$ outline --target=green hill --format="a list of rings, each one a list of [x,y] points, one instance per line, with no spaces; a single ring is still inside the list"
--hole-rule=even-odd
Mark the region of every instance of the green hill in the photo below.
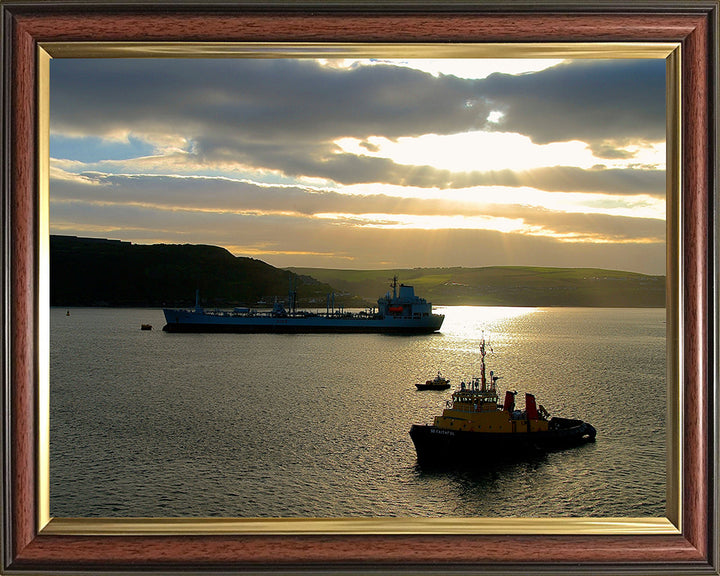
[[[336,306],[359,307],[371,305],[388,290],[394,274],[403,283],[415,286],[416,294],[437,305],[573,306],[624,307],[663,307],[665,303],[665,278],[628,272],[594,269],[518,267],[454,268],[425,268],[394,270],[342,270],[311,268],[294,268],[282,270],[256,259],[234,256],[223,248],[205,245],[137,244],[122,241],[52,235],[50,239],[50,297],[52,306],[193,306],[196,288],[200,290],[202,305],[211,307],[256,306],[263,301],[270,306],[276,297],[286,301],[291,276],[297,275],[295,280],[299,306],[314,309],[325,309],[328,294],[334,293]]]
[[[588,268],[508,267],[501,266],[478,268],[422,268],[398,270],[342,270],[311,268],[290,268],[293,272],[314,277],[339,289],[373,301],[387,291],[393,275],[397,275],[400,282],[414,286],[417,294],[437,305],[565,306],[612,307],[665,307],[665,277],[628,272]]]
[[[271,266],[259,260],[234,256],[224,248],[202,245],[140,245],[122,241],[51,235],[50,240],[50,298],[52,306],[194,306],[196,289],[200,289],[201,303],[209,307],[256,306],[261,300],[272,306],[275,297],[286,301],[291,273]],[[312,278],[300,276],[297,280],[298,303],[303,306],[325,308],[327,294],[337,290]],[[335,298],[339,305],[358,304],[350,299]]]

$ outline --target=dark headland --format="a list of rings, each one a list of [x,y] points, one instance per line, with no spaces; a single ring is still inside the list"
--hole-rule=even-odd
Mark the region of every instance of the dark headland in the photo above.
[[[417,294],[437,305],[648,307],[663,307],[665,303],[665,277],[613,270],[540,267],[424,268],[387,270],[343,270],[308,268],[279,269],[257,259],[235,256],[223,248],[208,245],[138,244],[123,241],[52,235],[50,239],[50,297],[52,306],[122,306],[149,307],[194,305],[195,291],[199,288],[203,306],[220,307],[271,305],[275,298],[286,299],[291,281],[297,291],[299,306],[325,309],[328,294],[335,293],[335,306],[360,307],[374,304],[378,297],[387,291],[393,275],[397,275],[401,282],[415,286]]]

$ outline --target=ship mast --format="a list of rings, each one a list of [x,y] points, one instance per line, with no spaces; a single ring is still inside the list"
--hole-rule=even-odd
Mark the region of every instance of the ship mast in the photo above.
[[[292,272],[289,276],[288,306],[290,310],[293,314],[297,312],[297,277],[293,277]]]
[[[481,359],[481,391],[486,392],[496,393],[496,381],[501,378],[498,376],[494,376],[493,370],[490,370],[490,377],[488,381],[486,374],[485,355],[486,357],[486,340],[485,342],[484,331],[480,345]],[[489,345],[490,352],[493,352],[492,347]]]
[[[481,359],[481,390],[484,391],[486,390],[486,377],[485,356],[486,354],[484,334],[480,345]]]

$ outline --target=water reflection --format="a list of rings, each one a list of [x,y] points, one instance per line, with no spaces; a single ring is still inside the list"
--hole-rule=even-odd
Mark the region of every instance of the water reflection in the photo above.
[[[51,317],[51,472],[51,513],[56,516],[199,516],[278,517],[427,516],[607,516],[664,515],[665,506],[665,330],[662,310],[494,308],[447,308],[442,334],[406,338],[377,335],[260,335],[218,334],[176,335],[138,329],[142,323],[162,324],[162,311],[93,309],[53,310]],[[478,370],[480,339],[484,330],[494,348],[487,365],[502,377],[501,387],[532,392],[552,414],[578,416],[598,429],[597,444],[477,471],[426,471],[417,468],[415,450],[408,433],[412,424],[429,423],[442,409],[451,391],[417,393],[414,384],[442,371],[454,387]],[[640,411],[627,398],[648,398]]]
[[[412,470],[414,481],[414,496],[433,503],[440,494],[447,507],[446,514],[461,517],[490,517],[591,516],[597,514],[597,498],[583,493],[583,460],[588,459],[595,448],[593,443],[566,450],[529,455],[520,459],[509,458],[484,462],[482,466],[435,466],[431,467],[415,465]]]
[[[477,340],[482,331],[489,331],[504,332],[509,322],[528,316],[544,312],[542,308],[528,307],[489,307],[454,306],[437,308],[438,313],[445,314],[446,318],[441,332],[458,339],[470,339]]]

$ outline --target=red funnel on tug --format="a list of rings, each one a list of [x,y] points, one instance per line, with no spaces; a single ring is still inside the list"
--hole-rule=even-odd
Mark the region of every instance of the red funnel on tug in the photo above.
[[[534,395],[527,393],[525,394],[526,408],[526,414],[528,420],[538,420],[539,418],[535,397]]]
[[[512,412],[514,410],[515,402],[515,393],[511,391],[506,391],[503,407],[504,411]]]

